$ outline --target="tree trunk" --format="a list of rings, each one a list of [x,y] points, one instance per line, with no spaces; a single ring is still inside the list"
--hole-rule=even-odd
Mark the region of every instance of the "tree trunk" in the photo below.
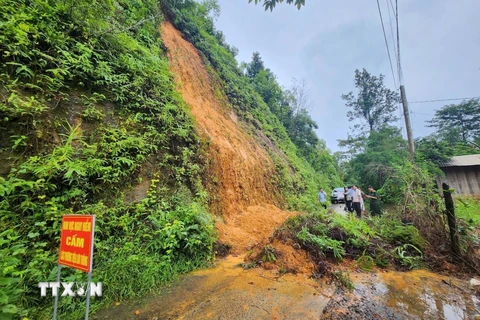
[[[443,193],[445,201],[446,208],[446,212],[448,221],[450,235],[451,245],[452,252],[457,256],[455,257],[460,257],[461,255],[458,236],[457,232],[455,212],[454,211],[454,204],[452,196],[450,190],[449,192],[450,187],[446,183],[442,183]]]

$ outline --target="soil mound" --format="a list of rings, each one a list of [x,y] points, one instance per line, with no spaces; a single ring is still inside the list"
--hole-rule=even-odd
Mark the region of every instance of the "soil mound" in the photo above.
[[[232,254],[240,254],[245,252],[260,244],[263,240],[268,239],[273,236],[274,231],[289,217],[296,213],[283,211],[272,205],[266,205],[262,206],[252,206],[234,215],[227,217],[224,222],[217,222],[217,228],[219,235],[219,241],[232,244]]]

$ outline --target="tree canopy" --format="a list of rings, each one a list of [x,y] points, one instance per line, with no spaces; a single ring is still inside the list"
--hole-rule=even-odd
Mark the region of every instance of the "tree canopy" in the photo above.
[[[380,75],[379,77],[373,76],[365,69],[361,71],[357,69],[355,72],[355,86],[358,92],[355,96],[353,92],[342,95],[342,99],[346,101],[346,106],[352,109],[347,114],[349,121],[353,121],[359,118],[363,120],[365,124],[354,127],[365,132],[366,128],[370,132],[377,130],[390,123],[399,119],[393,114],[396,109],[396,105],[399,101],[399,96],[396,92],[386,88],[383,82],[385,75]]]
[[[285,1],[283,0],[263,0],[263,5],[265,9],[265,11],[269,10],[272,11],[278,3],[282,3]],[[303,6],[305,5],[305,0],[286,0],[286,3],[289,4],[293,4],[299,9]],[[262,1],[261,0],[249,0],[249,3],[251,3],[252,1],[256,2],[254,3],[257,4]]]
[[[453,142],[465,142],[472,141],[476,138],[480,138],[480,99],[469,99],[471,100],[463,101],[459,104],[453,104],[447,105],[440,109],[435,111],[435,115],[432,120],[428,121],[431,124],[427,127],[434,127],[438,129],[438,134],[446,140]]]

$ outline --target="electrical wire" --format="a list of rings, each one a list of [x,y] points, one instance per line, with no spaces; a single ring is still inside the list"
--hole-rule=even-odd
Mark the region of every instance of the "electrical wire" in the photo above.
[[[395,14],[395,10],[393,10],[393,4],[392,4],[391,0],[386,0],[387,9],[388,9],[389,22],[391,34],[394,51],[394,54],[397,65],[398,65],[397,51],[394,34],[393,31],[394,29],[392,23],[392,17],[391,15],[389,3],[392,5],[393,14],[394,12]]]
[[[419,115],[432,116],[436,116],[433,114],[420,113],[412,111],[410,113],[412,114]]]
[[[379,0],[377,0],[377,4],[383,31],[386,47],[390,64],[392,75],[394,81],[395,89],[397,86],[395,78],[395,74],[393,70],[393,67],[390,52],[387,39],[386,33],[385,31],[383,19],[380,6]]]
[[[480,99],[480,97],[466,97],[462,98],[456,98],[442,99],[432,100],[414,101],[409,101],[409,103],[426,103],[437,102],[448,101],[463,100],[476,99]]]
[[[391,6],[393,12],[395,15],[395,11],[396,12],[392,2],[392,0],[388,0]]]

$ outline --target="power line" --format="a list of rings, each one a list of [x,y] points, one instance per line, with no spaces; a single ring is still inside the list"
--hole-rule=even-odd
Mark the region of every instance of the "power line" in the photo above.
[[[466,97],[462,98],[458,98],[442,99],[432,100],[414,101],[409,101],[409,103],[426,103],[435,102],[450,101],[461,100],[476,99],[480,99],[480,97]]]
[[[392,16],[391,11],[392,11],[395,16],[395,10],[393,6],[392,0],[386,0],[386,4],[388,12],[390,29],[391,36],[394,50],[394,55],[397,66],[398,68],[398,63],[397,50],[395,42],[394,32],[394,28],[392,24]],[[397,104],[397,108],[399,113],[399,118],[402,119],[403,117],[402,111],[400,105],[400,100]],[[401,124],[400,124],[402,132],[406,137],[406,134],[407,136],[405,127]],[[397,93],[400,95],[399,88],[396,88]],[[391,6],[392,10],[390,10]]]
[[[420,113],[418,112],[410,111],[410,113],[417,115],[421,115],[432,116],[436,116],[433,114]]]
[[[392,39],[393,46],[394,50],[394,54],[396,61],[397,65],[398,65],[397,51],[396,47],[394,34],[393,32],[392,17],[391,15],[389,3],[392,7],[393,12],[395,15],[395,10],[393,9],[393,5],[391,1],[392,0],[386,0],[387,10],[388,8],[389,22]]]
[[[395,78],[395,73],[394,73],[389,49],[388,44],[387,38],[384,26],[383,19],[379,2],[379,0],[377,0],[377,4],[380,17],[385,41],[387,51],[391,69],[392,75],[394,81],[395,89],[397,86]]]
[[[390,3],[393,13],[396,13],[395,9],[393,5],[392,0],[388,0]],[[388,2],[387,5],[388,7]]]

